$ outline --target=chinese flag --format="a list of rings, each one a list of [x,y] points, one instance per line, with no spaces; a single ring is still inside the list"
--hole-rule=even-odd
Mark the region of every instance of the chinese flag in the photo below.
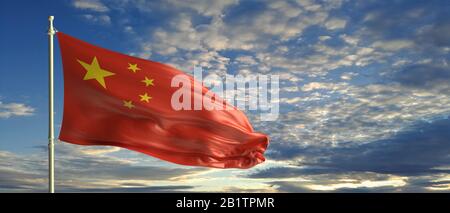
[[[173,77],[180,75],[187,77],[192,84],[197,83],[192,77],[170,66],[155,62],[126,55],[95,46],[62,33],[57,33],[61,51],[64,73],[64,109],[63,120],[59,140],[80,145],[105,145],[121,147],[139,152],[178,164],[222,168],[250,168],[264,161],[264,153],[268,145],[268,139],[266,135],[254,132],[245,114],[216,96],[215,103],[228,107],[228,110],[192,110],[174,110],[171,104],[171,100],[173,93],[185,87],[172,87],[171,82]],[[201,87],[200,93],[205,94],[210,91],[206,87]],[[192,89],[192,102],[196,97]]]

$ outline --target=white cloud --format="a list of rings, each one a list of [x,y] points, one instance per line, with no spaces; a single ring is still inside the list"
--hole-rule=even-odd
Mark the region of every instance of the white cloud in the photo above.
[[[329,36],[319,36],[319,40],[321,41],[325,41],[331,39],[331,37]]]
[[[406,185],[407,183],[407,178],[405,177],[401,177],[395,176],[385,180],[353,180],[351,179],[347,180],[343,180],[342,179],[340,183],[326,184],[305,184],[305,187],[312,189],[310,190],[323,191],[333,191],[344,188],[354,189],[357,188],[369,188],[386,187],[390,186],[391,187],[401,187]]]
[[[189,8],[194,10],[200,14],[206,16],[216,16],[221,15],[223,14],[223,10],[229,7],[238,3],[240,1],[236,0],[222,0],[218,1],[202,0],[185,0],[181,1],[175,0],[169,0],[168,2],[172,5],[176,7],[185,8]]]
[[[319,8],[313,12],[309,11],[305,12],[303,6],[290,2],[268,1],[263,3],[267,5],[266,9],[254,13],[250,13],[243,19],[238,17],[225,19],[225,15],[224,11],[229,7],[237,4],[237,1],[199,1],[191,4],[183,1],[171,1],[167,4],[174,6],[175,10],[178,15],[169,19],[170,23],[170,27],[153,29],[151,39],[142,46],[151,45],[153,52],[160,53],[164,55],[176,54],[181,52],[174,50],[197,51],[245,50],[252,51],[260,51],[279,41],[286,41],[300,35],[307,27],[318,24],[323,24],[327,17],[329,8]],[[196,14],[185,10],[187,8],[192,9],[202,15],[213,17],[209,23],[196,24],[193,20],[195,20]],[[230,23],[229,19],[234,20]]]
[[[131,26],[125,26],[124,28],[124,32],[129,33],[135,33],[134,28]]]
[[[204,168],[199,168],[180,166],[164,162],[139,153],[125,151],[119,156],[116,152],[120,149],[116,147],[99,146],[95,147],[74,145],[61,142],[56,144],[55,151],[59,155],[55,160],[55,166],[58,177],[56,188],[59,192],[75,191],[79,192],[85,190],[91,191],[112,190],[120,190],[124,188],[131,191],[135,188],[141,188],[148,192],[152,192],[152,186],[176,186],[182,184],[188,184],[184,181],[173,180],[176,178],[181,178],[186,175],[190,175],[207,170]],[[0,180],[2,184],[0,187],[0,192],[38,192],[46,190],[47,178],[47,172],[46,151],[44,150],[30,154],[18,154],[0,150]],[[168,187],[167,191],[174,190],[178,188],[172,189]],[[189,190],[190,187],[187,188],[179,190]]]
[[[74,0],[73,2],[73,6],[78,9],[91,10],[91,11],[100,12],[108,12],[109,10],[109,8],[103,4],[103,3],[98,0]]]
[[[375,48],[379,48],[383,50],[390,51],[397,51],[406,48],[410,48],[414,46],[414,42],[410,40],[401,39],[397,39],[397,40],[376,41],[371,45]]]
[[[192,25],[191,21],[191,17],[186,14],[182,14],[175,19],[169,24],[173,27],[170,29],[164,29],[160,28],[155,30],[153,33],[153,39],[145,44],[150,46],[152,50],[162,55],[169,55],[177,52],[177,48],[178,49],[189,51],[201,50],[202,48],[201,41],[196,31]]]
[[[104,25],[110,25],[111,23],[111,18],[107,15],[97,15],[89,14],[86,14],[82,15],[83,18],[92,23],[94,23]]]
[[[389,175],[366,172],[353,172],[355,173],[335,174],[321,174],[315,175],[307,174],[298,176],[300,177],[290,178],[281,178],[273,180],[273,184],[277,185],[280,192],[321,192],[340,192],[341,190],[345,192],[349,190],[360,189],[365,190],[370,189],[375,191],[380,190],[381,192],[385,191],[394,192],[396,191],[401,192],[408,189],[407,187],[410,182],[410,178],[396,175]],[[414,189],[418,191],[418,188]]]
[[[344,73],[339,77],[343,80],[350,80],[355,76],[359,74],[357,73],[355,73],[347,72],[345,73]]]
[[[256,64],[252,65],[251,72],[269,73],[275,70],[289,71],[292,77],[289,81],[298,81],[297,72],[306,72],[312,76],[322,75],[341,66],[349,66],[353,64],[363,65],[367,64],[369,60],[358,63],[357,59],[350,61],[346,58],[336,62],[331,56],[345,57],[349,49],[337,49],[324,46],[326,51],[324,56],[318,49],[317,54],[306,57],[289,58],[285,55],[297,51],[297,46],[283,45],[283,42],[298,38],[310,26],[319,25],[323,26],[329,15],[329,11],[338,7],[343,3],[339,1],[329,1],[324,7],[314,1],[287,2],[271,1],[264,1],[260,3],[266,5],[265,9],[245,14],[245,18],[228,16],[226,10],[239,4],[235,1],[199,1],[191,4],[181,1],[169,1],[164,4],[163,8],[176,15],[166,18],[169,25],[150,29],[150,36],[139,36],[141,50],[135,51],[135,55],[155,56],[160,55],[168,59],[162,63],[168,63],[187,72],[194,65],[200,65],[220,73],[226,72],[230,59],[240,67],[248,68],[249,64],[239,59],[228,58],[220,51],[229,50],[243,50],[255,55]],[[147,12],[154,10],[154,5],[149,3],[136,2],[136,4],[126,4],[132,8],[137,7],[140,11]],[[209,22],[196,23],[199,15],[212,17]],[[324,35],[321,40],[326,40],[332,38]],[[330,24],[334,22],[342,25],[342,22],[330,20]],[[207,8],[214,8],[208,13]],[[279,75],[286,75],[280,71]],[[276,47],[274,52],[272,47]]]
[[[292,111],[280,116],[282,127],[277,126],[275,130],[266,130],[272,133],[272,138],[280,138],[280,140],[299,143],[301,145],[322,146],[335,145],[341,142],[366,143],[377,140],[388,138],[419,120],[432,118],[438,115],[444,115],[449,113],[450,97],[449,93],[439,93],[439,91],[450,91],[450,86],[444,85],[432,91],[428,89],[409,88],[398,84],[373,84],[357,86],[346,83],[312,82],[302,86],[301,91],[309,93],[298,104],[299,111]],[[293,131],[293,126],[300,124],[306,124],[304,129]]]
[[[302,87],[302,91],[310,91],[320,89],[327,89],[331,90],[336,87],[335,86],[335,85],[331,83],[317,82],[312,82],[307,84]]]
[[[347,43],[355,46],[356,45],[358,44],[359,40],[357,37],[350,36],[345,34],[344,34],[339,37]]]
[[[34,114],[35,109],[22,103],[4,103],[0,101],[0,118],[8,118],[12,116],[29,116]]]
[[[292,86],[290,87],[284,87],[280,88],[284,91],[289,92],[298,92],[299,91],[299,87],[297,86]]]
[[[257,63],[253,57],[251,56],[238,56],[240,57],[236,57],[235,60],[236,61],[243,64],[248,65],[256,65]]]
[[[329,30],[333,30],[345,28],[347,21],[344,19],[334,18],[330,18],[332,19],[327,20],[324,25]]]
[[[80,150],[83,154],[92,155],[103,155],[120,151],[122,149],[119,147],[108,146],[104,147],[102,146],[99,146],[95,147],[89,147]]]
[[[282,98],[281,101],[283,103],[293,104],[298,102],[302,100],[300,97],[296,97],[292,98]]]

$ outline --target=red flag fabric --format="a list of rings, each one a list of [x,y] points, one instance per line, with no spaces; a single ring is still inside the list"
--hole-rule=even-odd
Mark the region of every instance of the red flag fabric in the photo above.
[[[266,160],[263,155],[270,141],[266,135],[254,132],[245,114],[216,96],[214,105],[220,104],[229,110],[195,110],[173,109],[171,103],[172,95],[185,87],[171,87],[172,78],[178,75],[185,75],[191,83],[198,83],[190,76],[170,66],[108,50],[85,42],[65,34],[57,32],[62,58],[64,74],[64,109],[62,126],[59,137],[61,141],[82,145],[107,145],[121,147],[150,155],[160,159],[179,164],[186,165],[222,168],[249,168]],[[202,87],[200,91],[202,95],[212,94],[207,88]],[[192,104],[197,97],[194,90],[189,89],[191,93]]]

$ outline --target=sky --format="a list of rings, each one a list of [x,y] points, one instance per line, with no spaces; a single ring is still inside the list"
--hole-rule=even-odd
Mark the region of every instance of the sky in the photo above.
[[[86,41],[119,52],[168,64],[191,74],[193,66],[201,66],[207,74],[240,74],[245,76],[259,74],[279,75],[280,116],[274,121],[261,121],[258,114],[247,110],[246,113],[255,130],[270,135],[270,144],[266,154],[266,162],[249,169],[220,169],[180,166],[138,153],[114,147],[88,147],[56,142],[56,192],[450,192],[450,13],[450,3],[445,0],[394,0],[390,1],[368,0],[308,0],[286,1],[254,0],[181,1],[107,0],[84,0],[40,1],[6,0],[0,2],[0,131],[0,192],[47,192],[48,53],[47,32],[49,15],[55,15],[55,29]],[[55,41],[55,130],[58,135],[62,117],[63,87],[61,63],[58,45]]]

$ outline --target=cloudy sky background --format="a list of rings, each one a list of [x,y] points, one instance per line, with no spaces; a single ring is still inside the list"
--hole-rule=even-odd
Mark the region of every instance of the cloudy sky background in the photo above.
[[[109,49],[169,64],[190,73],[194,65],[201,66],[210,74],[271,74],[280,76],[280,115],[277,121],[260,121],[258,113],[246,112],[257,131],[267,133],[271,139],[266,162],[248,170],[230,169],[226,170],[179,166],[137,153],[113,147],[84,147],[62,143],[56,143],[56,192],[171,192],[175,191],[242,192],[450,192],[450,18],[448,1],[426,0],[359,1],[343,0],[254,1],[248,0],[194,1],[90,0],[38,1],[9,0],[0,2],[0,145],[0,192],[45,192],[47,188],[47,34],[47,15],[55,15],[55,25],[58,30]],[[55,68],[56,133],[58,133],[62,116],[63,85],[59,52],[56,45]]]

